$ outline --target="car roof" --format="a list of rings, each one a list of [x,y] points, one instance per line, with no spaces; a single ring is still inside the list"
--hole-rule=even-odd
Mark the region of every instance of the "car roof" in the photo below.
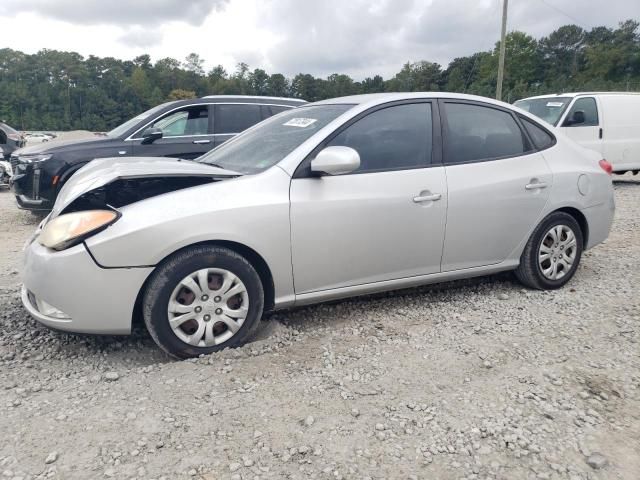
[[[298,106],[308,103],[304,100],[300,99],[283,97],[263,96],[235,95],[209,95],[198,99],[203,101],[203,103],[226,103],[231,102],[265,104],[275,104],[291,106]]]
[[[570,92],[551,94],[547,94],[529,97],[523,98],[522,100],[542,99],[551,98],[562,97],[566,97],[573,98],[578,96],[609,95],[640,95],[640,92],[624,92],[588,91],[583,92]]]
[[[10,133],[15,134],[19,134],[19,132],[7,124],[3,122],[0,122],[0,128],[4,130],[6,130]]]
[[[377,93],[348,96],[319,101],[308,105],[346,104],[371,106],[396,101],[419,99],[436,99],[440,98],[445,99],[451,99],[475,101],[498,105],[504,107],[512,107],[511,105],[491,98],[481,96],[457,93],[428,91],[426,92],[411,92]]]

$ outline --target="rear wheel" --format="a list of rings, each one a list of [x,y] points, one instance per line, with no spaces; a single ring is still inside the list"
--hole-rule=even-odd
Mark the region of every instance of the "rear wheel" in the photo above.
[[[143,315],[146,326],[156,343],[168,353],[179,358],[188,358],[210,353],[229,347],[240,346],[249,338],[258,325],[263,310],[264,296],[262,284],[256,271],[244,257],[229,249],[209,246],[189,248],[174,255],[158,267],[151,277],[143,298]]]
[[[572,278],[576,271],[580,261],[583,249],[583,235],[580,226],[574,217],[564,212],[554,212],[544,219],[533,232],[522,254],[519,267],[515,272],[518,279],[528,287],[539,289],[556,289],[562,287]]]

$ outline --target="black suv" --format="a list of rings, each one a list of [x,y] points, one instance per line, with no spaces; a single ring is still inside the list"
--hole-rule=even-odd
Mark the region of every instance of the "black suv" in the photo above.
[[[242,131],[270,116],[306,103],[302,100],[268,97],[230,96],[208,96],[198,99],[175,101],[159,105],[131,119],[107,133],[106,136],[82,140],[45,143],[21,149],[10,156],[14,175],[12,183],[18,206],[23,209],[45,211],[52,208],[60,188],[73,173],[94,158],[137,156],[160,156],[193,159],[198,157]]]
[[[19,148],[24,147],[26,143],[24,137],[17,131],[8,125],[4,121],[0,121],[0,160],[9,159],[12,152]]]

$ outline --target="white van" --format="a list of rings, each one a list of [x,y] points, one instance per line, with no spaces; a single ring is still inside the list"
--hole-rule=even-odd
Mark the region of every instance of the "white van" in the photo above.
[[[616,92],[590,92],[586,93],[568,93],[531,97],[517,101],[513,104],[535,115],[557,127],[567,136],[583,146],[597,151],[612,164],[615,173],[624,173],[631,170],[636,175],[640,170],[640,93]]]

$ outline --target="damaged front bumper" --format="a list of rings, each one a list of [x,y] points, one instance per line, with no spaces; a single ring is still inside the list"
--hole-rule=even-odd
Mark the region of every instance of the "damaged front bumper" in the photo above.
[[[53,329],[79,333],[102,334],[129,334],[131,330],[132,318],[137,297],[146,279],[153,269],[149,267],[137,268],[103,268],[97,265],[83,243],[62,251],[55,251],[47,249],[36,241],[32,241],[26,246],[24,255],[22,301],[29,314],[39,322]]]

